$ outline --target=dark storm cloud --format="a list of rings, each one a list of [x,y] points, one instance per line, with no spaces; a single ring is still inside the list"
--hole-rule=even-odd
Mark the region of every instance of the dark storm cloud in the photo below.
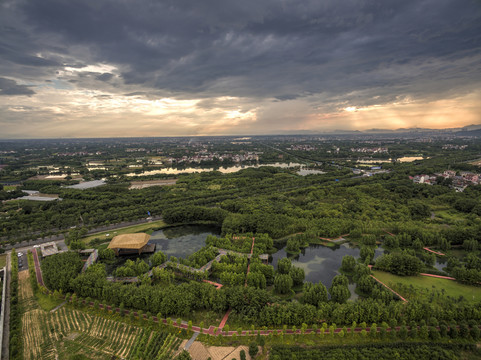
[[[50,68],[60,69],[68,64],[107,63],[117,66],[122,83],[117,86],[139,86],[147,91],[154,89],[179,97],[239,96],[243,97],[272,98],[282,101],[320,94],[326,103],[338,104],[341,94],[348,101],[363,105],[390,100],[406,95],[425,97],[449,92],[481,82],[481,2],[468,0],[395,0],[261,1],[255,0],[233,1],[154,1],[150,0],[134,1],[63,0],[23,1],[9,1],[8,11],[16,14],[17,22],[9,20],[9,27],[2,30],[0,45],[2,60],[15,64],[16,69],[28,69],[29,76],[45,76]],[[114,75],[107,73],[93,76],[100,82],[108,82]],[[54,55],[40,57],[35,53],[47,51]],[[81,80],[78,86],[94,86]]]
[[[114,75],[110,73],[103,73],[101,74],[96,76],[96,79],[102,81],[106,82],[110,80]]]
[[[17,84],[14,80],[3,78],[0,77],[0,95],[8,96],[15,95],[32,95],[36,93],[27,86]]]

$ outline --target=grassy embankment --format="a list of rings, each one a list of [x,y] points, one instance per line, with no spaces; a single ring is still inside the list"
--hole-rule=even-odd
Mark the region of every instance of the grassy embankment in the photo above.
[[[0,269],[6,266],[6,259],[7,255],[6,254],[2,254],[1,256],[0,254]]]
[[[135,225],[97,233],[90,235],[82,239],[87,246],[95,239],[105,239],[105,243],[111,240],[113,236],[129,233],[143,232],[147,232],[159,229],[168,226],[163,220],[153,221],[153,222]]]
[[[481,301],[481,287],[465,285],[452,280],[436,278],[424,276],[405,276],[407,277],[397,276],[386,272],[378,271],[373,271],[373,275],[388,286],[392,286],[397,292],[396,284],[400,283],[406,286],[412,286],[430,291],[434,289],[440,290],[444,289],[444,295],[454,298],[458,298],[461,296],[469,302],[476,302]],[[401,295],[409,300],[409,294],[403,294],[401,289]]]

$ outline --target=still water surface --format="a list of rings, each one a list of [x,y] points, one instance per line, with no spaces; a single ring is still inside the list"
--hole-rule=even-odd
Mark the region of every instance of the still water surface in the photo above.
[[[360,249],[357,247],[351,247],[347,242],[337,247],[333,248],[320,245],[311,245],[303,249],[301,253],[291,258],[293,265],[304,269],[305,273],[305,281],[309,281],[315,283],[322,282],[328,288],[331,286],[333,277],[341,273],[337,270],[340,268],[343,256],[350,255],[356,259],[360,257]],[[272,256],[271,265],[277,268],[277,262],[282,258],[289,257],[285,250],[285,246]],[[385,251],[379,247],[375,251],[375,259]]]
[[[129,173],[125,175],[130,176],[145,176],[159,174],[169,174],[173,175],[183,173],[197,173],[214,171],[218,171],[224,174],[237,172],[243,169],[252,168],[258,168],[264,166],[269,166],[283,168],[300,167],[301,169],[297,174],[302,175],[325,173],[318,170],[303,169],[303,165],[299,163],[273,163],[271,164],[242,165],[230,166],[231,167],[208,168],[194,168],[190,167],[178,169],[176,168],[164,168],[150,171],[146,171],[139,173]]]
[[[162,230],[154,231],[151,235],[149,243],[155,243],[156,247],[155,251],[161,251],[169,257],[172,256],[186,258],[193,253],[197,251],[204,246],[207,236],[211,235],[220,236],[220,228],[207,225],[184,225],[181,226],[166,228]],[[121,256],[115,258],[115,262],[107,266],[107,271],[110,275],[116,267],[121,266],[129,259],[134,261],[139,258],[147,262],[152,253],[149,254]]]

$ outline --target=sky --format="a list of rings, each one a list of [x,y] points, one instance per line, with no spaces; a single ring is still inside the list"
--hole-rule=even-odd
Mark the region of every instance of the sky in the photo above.
[[[396,129],[401,128],[449,128],[481,123],[481,0],[191,0],[3,0],[0,4],[0,138],[112,137],[322,133],[337,130]]]

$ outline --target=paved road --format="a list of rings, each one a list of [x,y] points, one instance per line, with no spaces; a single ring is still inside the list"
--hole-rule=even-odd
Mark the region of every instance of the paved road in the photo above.
[[[101,232],[113,230],[134,225],[148,223],[154,221],[162,220],[162,216],[158,216],[150,218],[144,218],[132,221],[113,224],[106,226],[100,226],[89,230],[87,234],[90,235]],[[0,246],[6,250],[10,250],[13,248],[27,248],[33,245],[52,241],[56,242],[65,240],[63,234],[59,234],[43,238],[39,238],[27,241],[26,240],[19,243],[13,245],[9,244],[3,244]],[[66,232],[70,231],[68,229],[57,230],[59,231]],[[7,238],[0,238],[0,241],[7,241]],[[32,234],[32,237],[35,237],[35,234]]]
[[[28,269],[28,262],[26,252],[19,252],[17,253],[22,255],[18,256],[19,270],[19,272]]]
[[[198,337],[199,333],[200,332],[194,332],[193,336],[189,340],[184,347],[184,351],[185,350],[187,351],[196,339]]]

